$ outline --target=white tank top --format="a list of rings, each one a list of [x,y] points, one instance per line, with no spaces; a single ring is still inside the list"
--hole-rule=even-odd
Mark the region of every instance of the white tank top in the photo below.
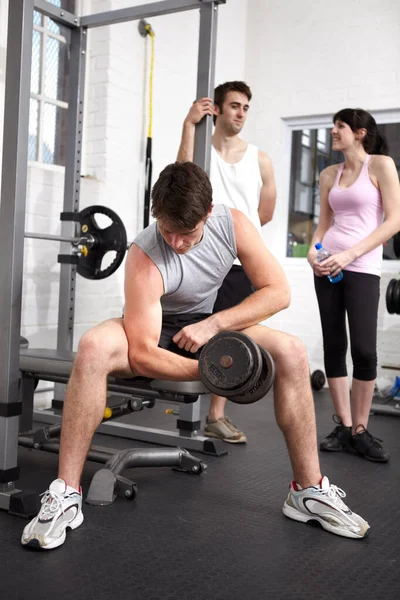
[[[258,213],[258,209],[262,184],[262,180],[258,160],[258,148],[252,144],[248,144],[245,152],[241,160],[233,164],[225,162],[220,156],[213,146],[211,150],[210,177],[213,190],[213,197],[215,204],[225,204],[230,207],[241,210],[252,222],[261,234],[261,225]],[[241,264],[239,259],[235,259],[234,264]]]
[[[251,220],[261,234],[261,225],[258,212],[262,182],[258,159],[258,148],[252,144],[248,144],[246,151],[240,161],[232,164],[225,162],[212,145],[211,152],[210,177],[213,189],[213,198],[216,205],[221,203],[240,210]]]

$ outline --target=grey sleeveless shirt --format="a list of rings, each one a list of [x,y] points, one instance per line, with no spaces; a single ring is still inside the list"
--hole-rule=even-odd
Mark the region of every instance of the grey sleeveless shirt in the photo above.
[[[161,300],[163,314],[201,313],[208,314],[212,313],[218,290],[231,267],[237,255],[232,216],[228,207],[224,205],[214,205],[213,210],[205,224],[203,238],[185,254],[179,255],[165,242],[155,222],[138,234],[133,243],[143,250],[155,264],[158,268],[162,276],[164,287],[164,293]]]

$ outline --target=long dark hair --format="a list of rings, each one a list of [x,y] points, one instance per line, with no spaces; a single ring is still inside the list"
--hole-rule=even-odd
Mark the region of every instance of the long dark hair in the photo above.
[[[362,109],[345,108],[336,113],[333,118],[333,123],[339,120],[347,124],[354,133],[360,129],[365,128],[367,132],[366,136],[362,140],[363,147],[368,154],[388,155],[389,151],[388,144],[384,136],[379,131],[375,120],[370,113]]]

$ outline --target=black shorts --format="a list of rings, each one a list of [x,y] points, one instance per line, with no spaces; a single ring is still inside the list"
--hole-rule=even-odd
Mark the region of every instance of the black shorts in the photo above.
[[[196,323],[205,319],[210,316],[209,314],[197,313],[186,313],[184,314],[173,314],[163,315],[162,329],[158,346],[160,347],[185,357],[187,358],[198,359],[200,351],[199,349],[196,353],[192,353],[178,347],[171,339],[185,326]]]
[[[213,313],[214,313],[234,307],[256,291],[241,265],[233,265],[231,269],[226,276],[219,290],[214,306]]]

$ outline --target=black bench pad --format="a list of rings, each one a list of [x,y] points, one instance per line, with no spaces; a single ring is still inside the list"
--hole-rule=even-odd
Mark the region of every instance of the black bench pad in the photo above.
[[[71,374],[75,353],[73,352],[48,349],[40,349],[31,348],[20,350],[20,371],[27,373],[60,376],[68,378]],[[129,379],[119,379],[112,377],[108,377],[109,384],[123,385],[125,388],[131,384],[134,390],[141,388],[187,395],[196,395],[210,393],[201,381],[180,382],[136,377]]]

